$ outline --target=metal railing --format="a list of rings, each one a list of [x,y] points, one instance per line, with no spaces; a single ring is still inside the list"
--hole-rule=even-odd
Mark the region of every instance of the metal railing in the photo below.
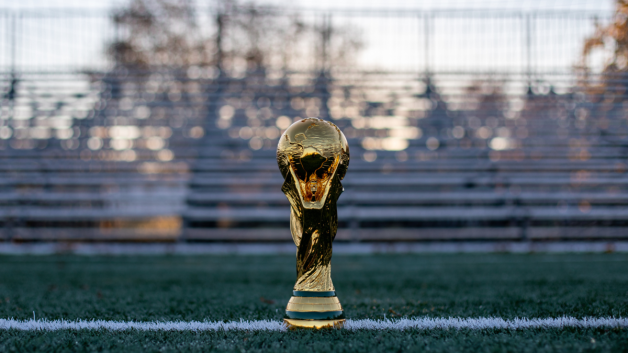
[[[465,71],[478,72],[482,71],[529,72],[567,71],[579,61],[584,38],[594,33],[594,23],[606,23],[610,18],[610,14],[574,11],[519,12],[515,11],[371,11],[349,10],[331,12],[308,10],[285,10],[272,9],[267,11],[272,22],[281,27],[283,19],[295,17],[304,25],[320,33],[326,26],[336,33],[350,33],[353,39],[362,42],[362,48],[353,59],[350,67],[362,71],[400,71],[420,72]],[[113,66],[112,58],[105,56],[108,45],[126,38],[131,34],[125,26],[114,20],[114,13],[89,10],[24,10],[18,11],[0,10],[0,68],[5,71],[104,70]],[[293,44],[302,58],[294,60],[292,69],[300,71],[319,69],[321,44],[316,34],[301,37]],[[221,12],[214,8],[195,9],[193,16],[198,33],[208,44],[219,35],[216,19]],[[232,47],[242,45],[234,24],[225,21],[222,42]],[[601,58],[594,58],[593,67],[603,64]],[[334,46],[334,38],[332,33],[329,45]],[[232,70],[240,70],[236,62]]]

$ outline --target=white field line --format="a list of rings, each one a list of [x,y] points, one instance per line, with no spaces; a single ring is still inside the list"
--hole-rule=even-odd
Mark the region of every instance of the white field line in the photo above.
[[[500,318],[422,318],[387,320],[347,320],[344,327],[349,330],[404,330],[413,329],[422,330],[445,329],[470,329],[474,330],[495,329],[502,329],[519,330],[523,329],[574,328],[597,328],[601,327],[622,328],[628,327],[628,318],[587,318],[579,319],[571,317],[561,317],[559,318],[529,319],[525,318],[508,320]],[[0,319],[0,330],[48,331],[65,330],[104,330],[121,331],[128,330],[151,331],[229,331],[233,330],[246,331],[286,331],[286,327],[282,322],[265,320],[253,321],[209,322],[190,321],[156,322],[114,321],[94,320],[90,321],[82,320],[75,321],[59,320],[26,320]]]
[[[88,256],[103,255],[213,255],[268,255],[285,254],[294,255],[295,247],[290,239],[289,243],[202,243],[145,244],[103,243],[0,243],[0,254],[13,255],[35,255],[72,254]],[[628,253],[628,241],[605,241],[583,242],[578,241],[544,242],[443,242],[423,243],[407,242],[385,243],[334,243],[334,255],[347,254],[360,254],[364,255],[375,254],[415,253],[576,253],[594,253],[613,252]]]

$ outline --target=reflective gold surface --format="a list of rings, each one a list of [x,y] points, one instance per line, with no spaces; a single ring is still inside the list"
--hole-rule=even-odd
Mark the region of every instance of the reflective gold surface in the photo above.
[[[277,151],[277,159],[280,170],[285,180],[282,189],[291,204],[290,226],[293,239],[297,247],[297,280],[293,290],[304,291],[333,291],[334,287],[330,276],[332,249],[332,243],[337,231],[337,217],[336,202],[343,190],[341,182],[347,170],[349,162],[349,148],[344,134],[333,124],[317,118],[307,118],[292,124],[280,138]]]
[[[331,320],[308,320],[288,319],[284,319],[284,321],[288,326],[289,329],[293,329],[306,328],[313,329],[336,328],[343,328],[345,321],[345,319]]]
[[[342,311],[341,305],[337,297],[295,297],[293,296],[290,300],[286,308],[287,311],[310,312]]]
[[[278,144],[277,157],[279,168],[285,180],[282,189],[291,204],[290,219],[290,226],[293,239],[297,248],[297,280],[294,286],[293,296],[286,307],[286,324],[291,328],[340,328],[344,323],[344,315],[341,304],[335,294],[330,272],[331,271],[332,243],[337,231],[337,215],[336,202],[343,190],[341,182],[347,170],[349,162],[349,150],[345,135],[333,124],[317,118],[307,118],[294,123],[282,135]]]

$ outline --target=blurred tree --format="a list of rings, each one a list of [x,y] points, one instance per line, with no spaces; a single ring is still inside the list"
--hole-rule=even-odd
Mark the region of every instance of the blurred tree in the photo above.
[[[628,72],[628,0],[616,0],[614,17],[608,25],[604,26],[596,21],[595,25],[596,29],[594,34],[586,39],[583,46],[581,62],[575,67],[581,75],[581,85],[586,87],[588,93],[601,95],[608,92],[622,94],[626,91],[627,83],[620,78]],[[599,80],[593,80],[590,74],[591,69],[588,63],[589,59],[596,50],[602,50],[606,56],[602,74]]]
[[[623,107],[628,89],[628,0],[616,0],[614,15],[608,25],[602,25],[598,22],[594,23],[596,27],[594,34],[585,40],[582,53],[582,62],[576,67],[580,75],[579,82],[587,94],[586,99],[580,102],[577,111],[577,126],[583,130],[599,129],[600,135],[607,139],[621,131],[620,126],[625,119],[621,119],[625,114]],[[593,75],[588,60],[596,51],[601,51],[605,61],[600,75]],[[612,141],[616,141],[616,135]]]
[[[214,60],[214,44],[209,38],[205,38],[197,22],[190,0],[132,0],[128,7],[116,11],[113,16],[113,20],[116,26],[116,40],[108,47],[108,54],[113,58],[116,65],[131,69],[146,69],[150,67],[165,66],[176,68],[194,65],[208,65]]]
[[[465,92],[475,110],[482,116],[491,116],[499,118],[502,118],[504,112],[508,106],[508,100],[504,92],[505,81],[503,80],[489,78],[487,79],[475,79],[470,85],[465,88]]]
[[[184,134],[188,122],[182,123],[183,116],[203,116],[202,124],[205,132],[203,143],[212,144],[211,131],[247,125],[254,127],[274,127],[276,118],[283,115],[298,116],[310,114],[325,118],[329,116],[327,104],[330,97],[329,86],[332,80],[329,72],[332,68],[343,70],[354,67],[355,57],[362,45],[358,33],[350,29],[333,26],[332,16],[304,14],[289,9],[266,6],[253,3],[241,4],[234,0],[219,0],[209,9],[196,6],[193,0],[130,0],[129,4],[115,11],[112,17],[116,27],[116,38],[109,46],[107,51],[114,64],[114,69],[98,80],[104,83],[103,97],[109,100],[107,106],[116,106],[118,97],[134,95],[136,103],[145,99],[140,93],[151,92],[150,100],[144,103],[154,112],[168,109],[174,113],[167,113],[174,134]],[[291,111],[293,98],[309,103]],[[228,118],[220,119],[227,114],[220,115],[221,108],[228,105],[231,113]],[[290,71],[309,72],[309,75],[289,75]],[[295,87],[295,76],[302,80]],[[198,111],[181,112],[192,109],[198,106]]]
[[[445,100],[440,94],[438,89],[431,76],[427,76],[425,79],[425,91],[421,94],[415,96],[429,103],[430,106],[425,117],[419,120],[419,125],[425,132],[427,136],[446,136],[446,129],[451,128],[453,123],[449,109]]]
[[[330,16],[325,16],[322,26],[315,23],[306,23],[298,13],[252,3],[241,5],[232,0],[222,0],[214,10],[209,23],[201,16],[190,0],[132,0],[129,5],[116,11],[112,16],[117,29],[116,40],[109,45],[108,53],[117,67],[132,69],[145,69],[157,67],[182,68],[193,66],[212,66],[240,75],[244,72],[252,72],[269,69],[298,70],[326,70],[338,66],[349,66],[362,46],[358,33],[348,29],[332,27]]]
[[[472,113],[467,118],[469,127],[464,135],[471,137],[477,137],[488,141],[495,133],[497,127],[504,124],[504,113],[508,108],[508,98],[505,92],[505,87],[506,83],[504,79],[478,77],[465,88],[466,105],[467,111]],[[476,146],[479,146],[480,141],[476,141]],[[484,142],[481,143],[485,146]]]

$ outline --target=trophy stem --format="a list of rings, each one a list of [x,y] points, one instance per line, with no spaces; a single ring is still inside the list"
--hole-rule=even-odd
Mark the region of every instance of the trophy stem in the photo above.
[[[310,329],[333,328],[342,328],[345,322],[343,309],[334,291],[293,291],[293,295],[286,308],[286,317],[284,321],[290,329],[305,328]]]

